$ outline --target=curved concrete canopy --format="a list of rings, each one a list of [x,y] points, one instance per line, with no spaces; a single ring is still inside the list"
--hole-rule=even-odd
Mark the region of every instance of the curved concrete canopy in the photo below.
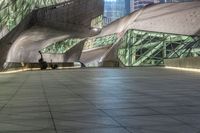
[[[117,40],[109,50],[105,53],[104,54],[101,59],[100,62],[109,61],[118,61],[117,51],[118,47],[118,46],[122,44],[120,42],[126,32],[130,29],[158,32],[176,34],[195,36],[200,36],[200,2],[198,1],[196,2],[174,3],[159,4],[155,5],[150,5],[138,10],[127,16],[117,20],[105,27],[100,34],[96,36],[96,38],[116,33],[118,34],[118,38]]]
[[[112,23],[104,28],[100,34],[93,38],[96,38],[116,33],[118,34],[118,38],[112,47],[101,48],[89,51],[85,51],[82,53],[81,60],[84,63],[90,63],[94,61],[118,60],[117,58],[116,51],[121,39],[124,35],[129,29],[135,29],[149,31],[168,33],[177,34],[196,36],[200,36],[200,2],[173,3],[150,5],[140,10],[136,11],[131,14]],[[30,22],[30,20],[35,20],[32,22],[42,27],[49,27],[47,28],[39,28],[35,27],[31,28],[30,23],[28,23],[28,27],[26,26],[19,37],[11,38],[14,43],[11,48],[11,50],[9,45],[5,45],[5,49],[10,49],[7,60],[9,62],[19,62],[23,61],[36,62],[39,58],[37,53],[41,48],[45,47],[54,42],[62,40],[68,38],[72,37],[74,32],[77,31],[79,37],[88,36],[88,31],[89,23],[94,16],[98,16],[102,11],[100,8],[98,13],[91,13],[88,9],[86,13],[85,13],[80,10],[83,14],[82,15],[76,14],[73,16],[69,15],[66,19],[59,18],[64,15],[59,13],[69,14],[68,13],[69,10],[73,12],[73,6],[66,11],[64,7],[56,6],[56,8],[51,7],[47,10],[42,10],[34,12],[33,16],[36,16],[37,20],[30,16],[27,22]],[[66,33],[57,30],[61,30],[62,28],[66,31],[70,32]],[[93,3],[91,9],[95,8],[95,4]],[[35,35],[38,40],[33,39]],[[87,13],[87,17],[83,15]],[[100,1],[96,0],[97,4]],[[51,28],[57,29],[56,31]],[[25,49],[22,48],[24,45]],[[2,61],[0,59],[0,64]],[[85,4],[87,5],[87,1]],[[84,21],[80,20],[84,19]],[[73,0],[78,1],[80,0]],[[58,24],[57,19],[59,22]],[[26,40],[23,39],[26,38]]]
[[[116,42],[114,43],[112,47],[102,48],[101,48],[94,50],[83,52],[82,56],[81,57],[81,61],[85,63],[86,65],[95,62],[114,61],[118,61],[117,50],[119,45],[121,45],[121,39],[124,35],[129,29],[135,29],[149,31],[168,33],[176,34],[189,35],[200,35],[199,30],[200,32],[200,2],[187,2],[183,3],[171,3],[152,5],[147,6],[142,9],[135,12],[127,16],[117,20],[107,26],[103,28],[102,32],[98,35],[93,38],[96,38],[116,33],[118,34],[118,38]]]
[[[117,20],[106,27],[102,30],[101,34],[96,37],[103,36],[104,36],[115,33],[120,33],[129,29],[135,29],[149,31],[168,33],[186,35],[200,35],[200,5],[200,1],[195,2],[173,3],[169,3],[153,5],[150,5],[140,10],[136,11],[131,14],[127,16]]]
[[[40,54],[37,52],[40,50],[54,43],[65,39],[69,37],[70,37],[70,35],[65,33],[65,32],[60,31],[48,28],[36,27],[32,27],[32,28],[26,31],[19,36],[13,44],[9,50],[6,62],[19,62],[34,63],[38,62],[38,59],[40,59]]]
[[[79,62],[80,60],[80,59],[84,45],[84,44],[86,40],[87,39],[84,39],[78,43],[67,51],[66,53],[60,54],[46,54],[48,53],[43,54],[43,57],[46,62],[51,62],[51,61],[55,63],[71,62]]]
[[[23,62],[27,63],[38,62],[39,56],[38,51],[47,46],[59,41],[74,37],[78,38],[82,38],[86,37],[93,36],[91,29],[91,20],[103,14],[103,0],[69,0],[65,2],[60,4],[59,4],[35,10],[27,16],[25,18],[21,23],[10,32],[6,36],[0,40],[0,69],[5,62]],[[82,8],[86,6],[88,8]]]
[[[111,46],[106,46],[104,47],[96,48],[88,50],[83,51],[81,56],[80,61],[86,65],[87,67],[90,63],[91,64],[94,66],[98,66],[98,63],[99,61],[102,57],[109,49]]]

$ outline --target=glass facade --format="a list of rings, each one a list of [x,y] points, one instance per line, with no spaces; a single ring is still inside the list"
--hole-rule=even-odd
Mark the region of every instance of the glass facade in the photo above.
[[[99,28],[99,29],[103,28],[103,15],[101,15],[95,18],[91,21],[91,27],[94,28]]]
[[[144,7],[145,6],[149,4],[160,3],[165,3],[180,2],[188,2],[193,0],[130,0],[130,12],[132,12],[139,9]]]
[[[159,3],[163,3],[178,2],[184,2],[193,1],[191,0],[104,0],[104,25],[106,25],[116,20],[117,19],[127,15],[132,12],[141,8],[149,4]]]
[[[191,36],[171,34],[155,32],[141,31],[132,29],[127,31],[125,35],[121,39],[117,51],[117,55],[120,62],[126,66],[147,66],[164,65],[164,59],[178,58],[187,57],[193,57],[200,56],[200,36]],[[95,38],[90,38],[85,42],[84,49],[85,50],[96,48],[100,48],[106,46],[111,46],[117,42],[118,38],[118,34],[112,34],[106,36]],[[64,53],[71,48],[81,41],[81,39],[68,39],[68,40],[56,43],[45,48],[41,51],[44,53]]]
[[[67,40],[59,42],[57,42],[41,50],[42,53],[57,54],[62,54],[64,53],[74,46],[82,40],[80,39],[67,39]]]
[[[135,0],[134,3],[134,10],[137,10],[149,4],[157,3],[159,1],[151,0]]]
[[[193,0],[160,0],[160,3],[164,3],[177,2],[189,2]]]
[[[127,15],[130,13],[130,0],[105,0],[104,3],[104,23],[105,25],[110,23],[119,18]]]
[[[93,38],[89,39],[85,42],[84,49],[85,50],[90,49],[97,48],[105,46],[111,45],[115,43],[117,39],[117,35],[116,34],[113,34],[109,35],[97,38]]]
[[[118,50],[118,57],[122,63],[126,66],[136,66],[157,65],[161,65],[165,62],[162,61],[165,59],[175,58],[188,57],[193,56],[191,57],[199,56],[200,54],[200,39],[199,37],[180,35],[162,33],[133,30],[129,30],[125,35],[121,41],[121,44]]]
[[[39,8],[51,5],[65,1],[66,0],[0,0],[0,32],[3,28],[7,28],[9,31],[13,29],[25,16],[33,10]]]

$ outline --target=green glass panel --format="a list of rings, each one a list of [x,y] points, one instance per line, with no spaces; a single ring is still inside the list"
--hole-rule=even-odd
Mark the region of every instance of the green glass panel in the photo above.
[[[183,35],[168,34],[164,33],[151,32],[136,30],[129,30],[124,36],[122,40],[122,44],[119,46],[118,53],[118,57],[122,63],[126,66],[131,66],[152,65],[162,65],[165,58],[174,58],[186,56],[196,56],[200,55],[198,54],[200,50],[200,44],[199,37],[195,37]],[[198,48],[193,48],[196,46]]]
[[[96,48],[106,46],[111,45],[115,43],[117,39],[117,35],[115,34],[111,34],[113,35],[108,35],[103,37],[95,38],[97,39],[92,38],[86,41],[84,48],[85,50],[88,49]]]
[[[57,42],[41,50],[43,53],[49,53],[53,54],[57,53],[62,54],[66,52],[71,48],[81,41],[81,39],[69,39],[64,41],[58,42]]]
[[[12,30],[25,16],[33,10],[39,8],[51,5],[61,2],[65,0],[0,0],[0,27],[5,27],[5,26],[10,30]]]

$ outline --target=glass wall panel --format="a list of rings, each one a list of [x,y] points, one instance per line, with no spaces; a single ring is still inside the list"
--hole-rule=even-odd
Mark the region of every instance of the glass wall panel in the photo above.
[[[50,54],[60,53],[60,54],[64,53],[71,48],[81,41],[81,39],[69,39],[67,40],[55,43],[41,50],[43,53],[52,53]]]
[[[89,49],[101,47],[111,45],[116,42],[117,38],[117,35],[115,34],[111,34],[113,35],[110,35],[102,37],[96,38],[92,38],[86,41],[85,45],[84,46],[84,50]]]
[[[51,5],[65,1],[66,0],[0,0],[0,27],[8,27],[7,28],[8,30],[12,30],[25,16],[33,10],[39,8]],[[1,28],[0,29],[1,32]]]
[[[118,57],[123,64],[127,66],[131,66],[152,65],[162,65],[165,58],[178,58],[192,56],[198,56],[200,53],[200,37],[198,37],[179,35],[167,34],[163,33],[149,32],[134,30],[129,30],[125,35],[122,40],[122,44],[120,46],[118,50]]]
[[[93,28],[97,28],[102,29],[103,27],[103,16],[101,15],[95,18],[91,21],[91,27]]]
[[[104,24],[106,25],[112,22],[117,19],[127,15],[130,13],[130,0],[104,0]]]

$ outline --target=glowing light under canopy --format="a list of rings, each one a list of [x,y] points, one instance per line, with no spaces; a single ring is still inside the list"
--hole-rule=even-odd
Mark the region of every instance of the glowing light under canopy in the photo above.
[[[200,72],[200,69],[189,68],[185,68],[175,67],[171,67],[167,66],[164,68],[171,69],[172,69],[184,71],[196,72]]]

